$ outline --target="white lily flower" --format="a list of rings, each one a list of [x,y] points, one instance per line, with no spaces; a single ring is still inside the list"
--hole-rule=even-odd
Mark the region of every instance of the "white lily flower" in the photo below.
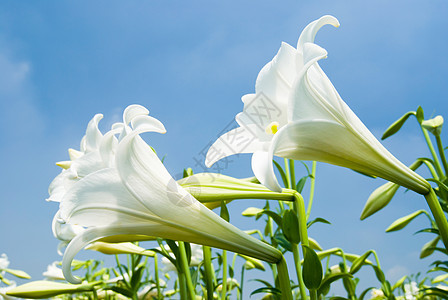
[[[75,254],[92,242],[107,237],[119,235],[124,243],[128,234],[130,242],[137,235],[153,236],[196,243],[229,250],[258,258],[270,262],[277,262],[281,257],[281,253],[276,249],[250,236],[222,219],[195,199],[174,180],[165,168],[153,150],[139,135],[144,132],[154,132],[165,133],[165,128],[161,122],[150,116],[147,109],[138,105],[131,105],[124,111],[123,123],[114,124],[109,132],[102,135],[97,126],[101,115],[97,115],[89,124],[79,156],[71,161],[68,167],[53,182],[50,191],[51,200],[60,202],[60,208],[56,218],[62,223],[80,226],[86,228],[72,239],[65,251],[62,266],[65,278],[72,283],[81,282],[71,274],[70,266]]]
[[[0,257],[0,271],[6,269],[7,269],[10,263],[10,262],[6,254],[4,253],[2,253]]]
[[[330,24],[338,28],[339,22],[333,16],[325,16],[307,25],[301,34],[296,48],[283,42],[275,58],[260,71],[255,84],[255,94],[249,94],[242,97],[244,105],[243,111],[234,118],[240,126],[224,134],[211,146],[207,154],[206,163],[208,167],[220,159],[236,153],[252,153],[252,169],[258,180],[271,190],[280,192],[281,188],[275,176],[272,163],[273,155],[296,160],[315,160],[349,168],[367,174],[378,176],[424,194],[429,192],[430,186],[424,179],[404,165],[388,152],[365,126],[341,98],[332,84],[318,64],[319,60],[327,57],[327,51],[314,43],[315,35],[322,26]]]
[[[57,261],[56,261],[51,264],[47,266],[47,270],[42,274],[45,278],[46,276],[46,280],[65,280],[61,267],[60,269],[58,266],[60,263]]]

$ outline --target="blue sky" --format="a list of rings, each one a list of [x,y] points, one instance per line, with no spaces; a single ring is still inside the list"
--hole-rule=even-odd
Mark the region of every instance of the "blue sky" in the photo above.
[[[295,45],[300,32],[309,22],[326,14],[333,14],[342,23],[339,28],[325,27],[317,34],[316,43],[328,50],[328,58],[320,64],[345,101],[377,137],[399,116],[422,105],[427,115],[442,114],[446,111],[448,90],[447,27],[448,4],[444,1],[399,1],[231,1],[214,3],[210,1],[45,1],[1,1],[0,10],[0,160],[1,167],[0,251],[9,254],[12,267],[26,270],[37,280],[47,265],[60,257],[56,253],[57,242],[51,234],[51,220],[57,209],[57,204],[45,202],[48,185],[60,170],[53,163],[67,159],[68,147],[78,148],[87,123],[95,113],[104,113],[103,129],[118,120],[127,105],[137,103],[147,106],[153,115],[164,123],[168,132],[164,135],[148,134],[148,140],[166,160],[167,169],[174,175],[190,165],[197,173],[204,170],[194,162],[203,158],[201,152],[226,126],[242,108],[241,96],[254,91],[255,79],[259,71],[276,53],[282,41]],[[430,236],[411,234],[427,224],[422,217],[401,233],[385,234],[384,230],[394,219],[427,206],[421,197],[401,190],[395,200],[381,213],[361,222],[359,216],[368,194],[383,181],[370,179],[343,168],[319,164],[313,216],[328,218],[334,225],[316,225],[310,233],[325,248],[339,246],[349,252],[362,253],[372,248],[378,250],[384,268],[394,281],[406,273],[424,271],[430,260],[417,260],[420,248]],[[415,122],[409,122],[400,133],[384,143],[402,162],[409,164],[417,157],[429,156]],[[224,173],[238,177],[251,177],[250,156],[234,157]],[[238,215],[245,207],[259,204],[255,202],[230,204],[233,219],[240,228],[249,229],[251,224]]]

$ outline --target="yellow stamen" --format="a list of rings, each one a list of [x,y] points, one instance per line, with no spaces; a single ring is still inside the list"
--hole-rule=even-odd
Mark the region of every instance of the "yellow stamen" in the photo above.
[[[69,169],[71,165],[72,161],[59,161],[61,162],[57,162],[56,165],[64,169]]]
[[[277,132],[279,128],[279,123],[274,121],[275,122],[272,122],[266,127],[265,132],[269,134],[273,134],[277,133]]]

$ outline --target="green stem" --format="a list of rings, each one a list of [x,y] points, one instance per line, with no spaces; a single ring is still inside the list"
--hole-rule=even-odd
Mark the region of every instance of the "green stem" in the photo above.
[[[439,176],[436,171],[433,165],[429,162],[425,160],[425,161],[422,162],[427,166],[427,167],[433,177],[434,178],[438,180],[439,180]]]
[[[312,165],[311,180],[310,188],[310,192],[307,210],[306,215],[307,221],[309,217],[311,212],[311,209],[313,202],[315,187],[315,179],[317,163],[316,161],[313,161]]]
[[[424,135],[426,142],[433,158],[436,170],[440,178],[443,178],[443,171],[441,167],[440,162],[434,148],[430,138],[427,130],[421,126],[422,131]]]
[[[297,192],[294,194],[295,198],[294,205],[294,209],[297,215],[299,222],[299,231],[300,239],[302,246],[309,246],[308,236],[307,229],[307,219],[305,211],[305,207],[303,197]],[[305,285],[303,279],[301,262],[299,250],[297,244],[293,244],[293,252],[295,264],[296,272],[298,278],[300,291],[302,299],[307,299],[306,296]]]
[[[196,300],[195,289],[192,282],[189,266],[187,260],[187,258],[185,246],[184,242],[180,241],[178,241],[178,245],[180,257],[180,260],[182,271],[185,275],[186,285],[187,285],[188,293],[190,300]]]
[[[315,300],[319,299],[317,297],[317,290],[310,290],[310,300]]]
[[[240,289],[238,289],[239,295],[238,299],[241,300],[243,299],[243,294],[244,278],[245,266],[243,265],[241,272]]]
[[[300,255],[299,248],[298,244],[292,244],[292,247],[295,265],[297,278],[298,278],[299,286],[301,297],[301,299],[307,299],[306,290],[306,288],[303,280],[302,271],[301,260]]]
[[[281,299],[286,300],[293,300],[292,293],[288,271],[286,262],[283,256],[282,256],[280,261],[277,263],[278,275],[279,282],[282,295]]]
[[[285,158],[284,160],[285,168],[285,173],[287,181],[287,187],[285,188],[291,189],[292,187],[291,181],[291,177],[290,172],[288,159]]]
[[[378,268],[381,269],[380,263],[379,260],[377,253],[373,250],[370,251],[373,253],[373,254],[375,258],[376,262]]]
[[[183,300],[187,300],[187,289],[186,285],[185,274],[182,272],[178,271],[178,277],[179,287],[180,299]]]
[[[222,288],[221,295],[221,299],[224,300],[226,299],[227,287],[227,268],[228,270],[227,261],[227,251],[225,250],[223,250],[222,255],[223,269]]]
[[[436,195],[433,190],[432,188],[429,193],[425,195],[425,198],[434,218],[436,223],[439,230],[439,233],[441,237],[446,249],[448,250],[448,224],[447,220],[438,200]]]
[[[158,258],[156,253],[154,256],[154,260],[155,276],[157,291],[157,299],[162,299],[162,295],[160,287],[159,273],[158,264]]]
[[[295,190],[296,188],[295,170],[294,161],[293,159],[288,159],[290,172],[290,180],[291,186],[290,188]]]
[[[442,162],[445,172],[445,174],[448,174],[448,166],[443,147],[441,138],[440,135],[440,134],[435,136],[436,138],[437,145],[440,157],[441,157]]]
[[[214,273],[212,269],[211,254],[211,248],[207,246],[203,246],[204,263],[205,273],[206,278],[205,279],[206,282],[207,300],[213,300],[213,294],[214,290],[213,281]]]

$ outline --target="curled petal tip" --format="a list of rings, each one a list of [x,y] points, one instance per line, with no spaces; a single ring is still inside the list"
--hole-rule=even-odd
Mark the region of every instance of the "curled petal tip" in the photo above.
[[[132,120],[134,118],[138,116],[147,115],[149,115],[149,110],[146,108],[142,106],[137,104],[132,104],[134,105],[130,105],[124,110],[123,115],[123,120],[126,125],[128,125]]]
[[[300,36],[298,41],[297,48],[300,51],[305,43],[314,43],[314,40],[317,33],[323,26],[329,24],[334,26],[335,27],[339,27],[339,21],[334,17],[330,15],[326,15],[314,21],[309,24],[302,32]]]
[[[324,20],[325,25],[326,24],[329,24],[337,28],[341,25],[340,24],[337,18],[331,15],[326,15],[322,17],[318,20]]]

